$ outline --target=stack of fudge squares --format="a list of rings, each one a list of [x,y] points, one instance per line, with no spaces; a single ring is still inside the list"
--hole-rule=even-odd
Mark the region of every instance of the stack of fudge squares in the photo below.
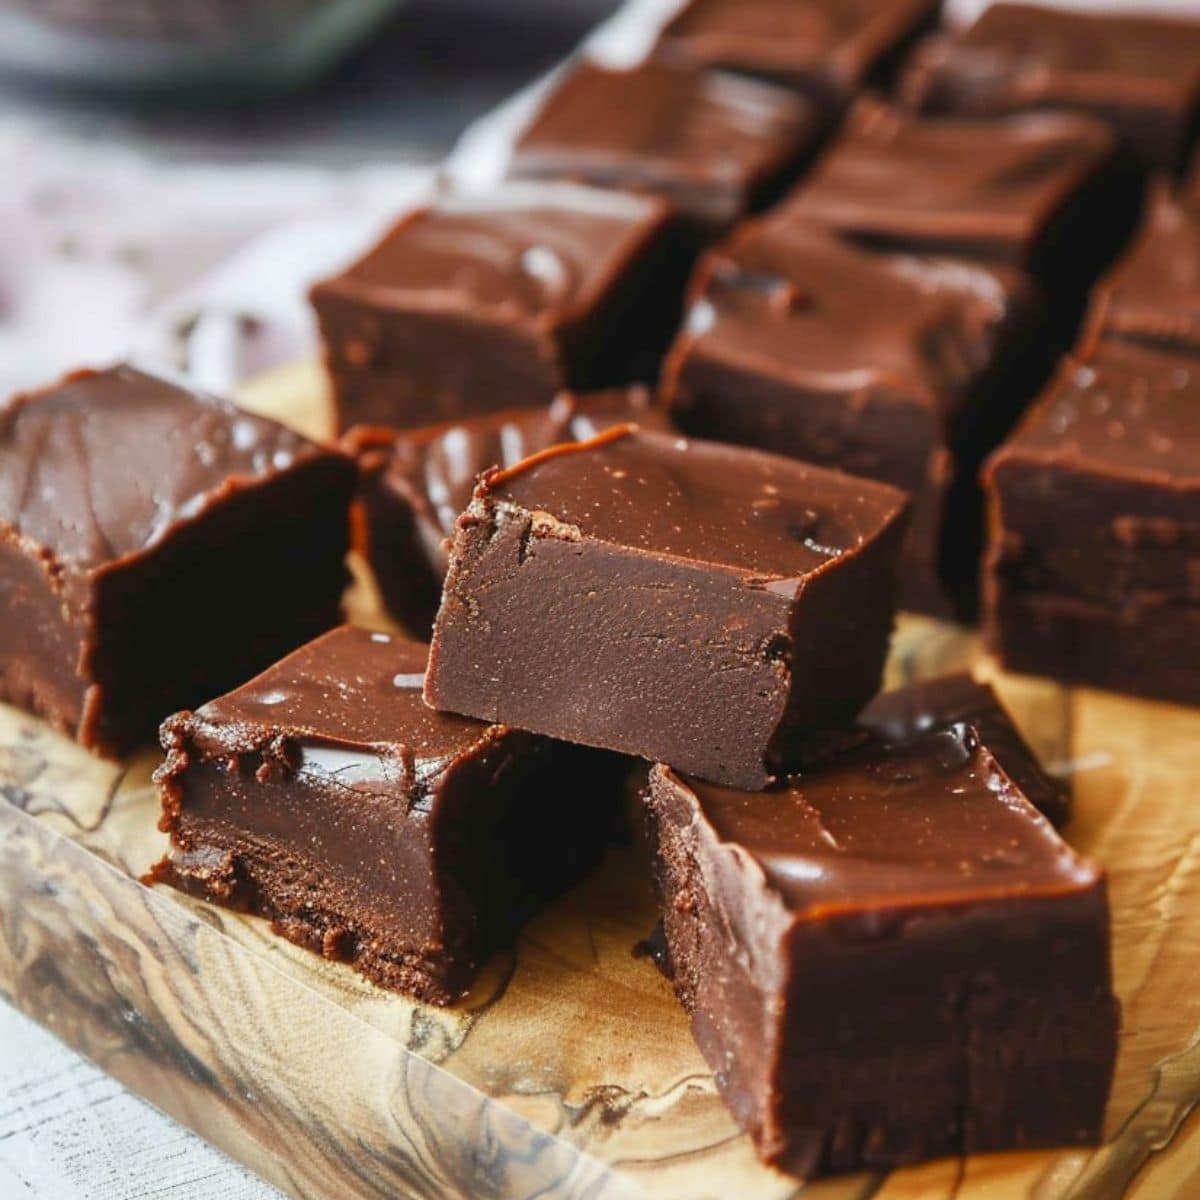
[[[990,1150],[1093,1143],[1100,1137],[1118,1041],[1104,874],[1061,839],[1070,795],[1039,763],[988,686],[962,675],[877,695],[897,608],[983,623],[996,654],[1013,668],[1178,702],[1200,699],[1200,173],[1185,175],[1200,110],[1200,21],[1072,14],[1000,2],[967,29],[939,29],[937,0],[691,0],[666,26],[643,64],[618,70],[579,58],[559,75],[513,151],[506,183],[487,193],[447,192],[400,221],[363,259],[313,289],[340,440],[321,446],[186,387],[127,367],[78,374],[0,409],[0,698],[27,707],[99,753],[123,754],[162,725],[162,825],[172,849],[147,877],[267,918],[281,935],[425,1002],[452,1004],[531,913],[593,869],[619,830],[630,777],[637,777],[660,908],[659,955],[724,1097],[765,1161],[802,1177]],[[347,546],[364,554],[402,635],[339,625]]]

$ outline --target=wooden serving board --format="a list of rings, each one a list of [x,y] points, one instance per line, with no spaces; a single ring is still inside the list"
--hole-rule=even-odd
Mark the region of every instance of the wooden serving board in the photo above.
[[[988,1200],[1129,1197],[1151,1200],[1200,1196],[1200,1191],[1200,953],[1200,712],[997,674],[967,632],[915,618],[902,620],[890,666],[892,684],[972,663],[990,676],[1045,760],[1073,774],[1078,807],[1069,840],[1109,868],[1114,921],[1116,985],[1124,1006],[1121,1052],[1105,1145],[1098,1150],[994,1155],[803,1186],[760,1165],[726,1111],[667,984],[631,949],[655,921],[646,879],[634,850],[615,851],[593,879],[532,922],[514,951],[492,963],[468,1000],[450,1011],[424,1007],[370,986],[347,968],[323,962],[272,935],[265,925],[136,881],[164,849],[150,776],[158,757],[150,751],[120,766],[93,758],[24,713],[0,706],[0,992],[120,1080],[295,1197],[658,1198],[873,1200]],[[319,433],[327,421],[319,374],[308,366],[284,372],[246,391],[246,405]],[[385,625],[360,587],[357,616]]]

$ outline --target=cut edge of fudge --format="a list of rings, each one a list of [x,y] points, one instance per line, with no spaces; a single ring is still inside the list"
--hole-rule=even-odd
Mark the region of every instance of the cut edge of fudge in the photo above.
[[[649,759],[675,760],[697,774],[762,787],[789,757],[799,730],[849,721],[876,690],[893,616],[894,565],[908,506],[897,489],[758,451],[648,433],[623,425],[582,443],[555,447],[481,479],[469,510],[460,518],[432,646],[425,698],[431,705]],[[691,491],[706,467],[721,471],[725,516],[714,515],[709,493],[704,528],[672,520],[676,501],[683,517],[700,496]],[[582,529],[573,513],[602,476],[619,485],[613,512],[595,503]],[[574,500],[518,499],[500,493],[529,482],[530,488],[582,488]],[[539,638],[531,644],[519,616],[536,592]],[[743,531],[713,548],[721,519]],[[687,725],[669,718],[685,699],[693,717]],[[819,613],[839,613],[832,638]],[[657,485],[674,499],[646,504]],[[580,471],[574,467],[580,455],[595,456]],[[822,487],[828,495],[824,517],[818,509]]]

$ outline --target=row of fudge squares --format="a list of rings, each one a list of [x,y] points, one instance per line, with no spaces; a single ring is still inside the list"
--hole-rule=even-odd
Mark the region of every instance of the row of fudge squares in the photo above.
[[[1145,223],[1128,254],[1096,288],[1085,336],[1014,434],[994,455],[986,468],[990,534],[985,567],[985,617],[989,641],[1007,666],[1159,699],[1200,703],[1200,682],[1188,668],[1200,650],[1200,266],[1200,176],[1190,187],[1176,188],[1163,178],[1155,184]]]
[[[989,4],[974,22],[959,28],[934,30],[939,4],[919,0],[692,0],[664,28],[652,52],[656,60],[720,69],[783,84],[827,101],[842,102],[865,85],[890,81],[902,105],[924,113],[990,118],[1037,110],[1080,112],[1103,120],[1113,128],[1129,155],[1144,166],[1174,171],[1183,164],[1200,122],[1200,21],[1183,16],[1135,12],[1109,14],[1052,6],[1003,2]],[[910,56],[897,64],[915,35],[927,33]]]
[[[675,122],[663,121],[662,147],[633,132],[602,159],[615,165],[592,172],[546,169],[553,181],[516,183],[483,196],[446,195],[404,219],[359,261],[312,290],[342,430],[358,423],[405,427],[522,404],[546,404],[560,389],[582,390],[653,378],[665,349],[676,331],[695,248],[680,233],[678,189],[649,177],[665,158],[680,170],[703,167],[722,180],[746,180],[746,150],[756,139],[734,130],[690,144],[673,140]],[[1039,114],[992,122],[916,118],[871,98],[862,99],[834,144],[776,210],[780,223],[815,226],[849,243],[910,254],[952,256],[1027,272],[1060,304],[1083,292],[1120,246],[1136,214],[1136,190],[1115,164],[1113,139],[1104,126],[1084,116]],[[654,83],[671,70],[653,65],[620,73],[583,63],[567,77],[596,92],[588,103],[628,121],[653,120],[656,107],[629,101],[633,77]],[[757,206],[742,196],[719,224],[725,230]],[[595,131],[603,118],[578,116],[580,130]],[[537,175],[519,167],[527,153],[518,146],[513,175]]]
[[[1068,848],[1047,819],[1066,816],[1064,790],[1043,770],[988,687],[958,675],[877,697],[848,732],[813,747],[805,770],[758,793],[714,785],[659,764],[642,799],[662,915],[660,963],[671,978],[723,1095],[766,1161],[803,1176],[978,1151],[1093,1142],[1099,1136],[1114,1060],[1120,1009],[1112,993],[1104,875]],[[629,759],[434,710],[422,701],[428,646],[345,626],[304,647],[236,691],[164,723],[165,762],[158,774],[170,853],[147,877],[268,919],[282,936],[426,1002],[450,1003],[463,995],[490,954],[537,908],[590,871],[610,845],[630,772]]]

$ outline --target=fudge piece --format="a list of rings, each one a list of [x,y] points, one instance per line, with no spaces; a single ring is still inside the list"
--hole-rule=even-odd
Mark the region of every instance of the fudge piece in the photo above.
[[[913,37],[934,24],[941,0],[692,0],[665,26],[654,53],[664,59],[747,74],[803,90],[828,107],[839,108],[868,80],[907,49]]]
[[[361,474],[362,526],[361,548],[369,561],[388,610],[409,629],[428,637],[439,602],[448,563],[447,539],[453,536],[458,515],[469,505],[477,477],[490,467],[511,467],[524,458],[559,443],[587,439],[612,426],[632,422],[667,433],[672,426],[647,387],[637,386],[581,395],[562,393],[548,408],[515,409],[403,432],[359,426],[346,436],[343,446],[358,459]]]
[[[420,698],[427,646],[345,625],[308,644],[236,691],[165,721],[161,734],[167,759],[156,775],[164,805],[160,827],[171,836],[171,850],[149,875],[211,901],[266,917],[279,934],[327,958],[347,962],[377,984],[443,1005],[460,998],[492,951],[508,940],[536,907],[574,882],[600,858],[614,820],[619,789],[618,760],[522,732],[430,711]]]
[[[221,400],[122,365],[107,371],[78,371],[41,391],[17,396],[0,408],[0,699],[28,709],[91,749],[117,757],[152,737],[163,716],[237,682],[340,620],[354,467],[350,458]]]
[[[1166,180],[1158,180],[1153,188],[1143,228],[1129,252],[1093,292],[1091,330],[1092,337],[1112,337],[1200,354],[1200,195],[1192,201],[1176,195]]]
[[[570,179],[598,186],[659,195],[673,202],[688,223],[692,238],[704,241],[717,235],[752,208],[764,206],[814,152],[826,120],[813,102],[788,90],[732,74],[652,61],[633,70],[612,70],[580,60],[550,94],[536,118],[517,144],[509,170],[517,178]]]
[[[458,526],[433,639],[425,696],[431,705],[578,742],[676,764],[693,774],[746,787],[763,787],[786,765],[802,731],[843,725],[853,718],[878,687],[893,618],[895,564],[904,530],[905,499],[893,488],[768,454],[618,427],[589,441],[552,448],[509,469],[484,474]]]
[[[1104,119],[1114,128],[1126,149],[1144,164],[1173,170],[1182,164],[1200,115],[1200,22],[1167,16],[1070,12],[1026,4],[1000,3],[990,6],[969,29],[933,37],[916,51],[899,87],[904,101],[931,112],[990,117],[1037,108],[1079,111]]]
[[[1074,854],[1022,794],[975,728],[960,723],[897,746],[867,745],[757,794],[702,783],[654,766],[646,799],[670,974],[726,1102],[767,1162],[805,1177],[861,1168],[882,1168],[940,1156],[1098,1141],[1115,1058],[1120,1006],[1111,991],[1108,908],[1103,874]]]
[[[991,646],[1009,668],[1183,703],[1200,703],[1200,446],[1200,358],[1104,340],[1081,361],[1068,361],[1013,435],[989,460],[984,481],[989,503],[989,540],[984,579],[985,630]]]
[[[677,421],[690,434],[768,449],[892,484],[913,494],[913,511],[900,577],[900,606],[943,615],[972,609],[981,540],[981,497],[974,478],[983,456],[999,442],[1050,369],[1046,361],[1038,378],[1037,302],[1027,281],[1016,271],[967,261],[881,253],[854,247],[800,221],[770,217],[746,225],[703,259],[693,280],[689,316],[664,371],[664,394]]]
[[[562,389],[602,387],[651,375],[676,325],[688,264],[669,205],[657,199],[565,185],[501,189],[484,197],[446,196],[405,218],[358,263],[312,290],[341,429],[357,424],[412,426],[515,407],[546,405]]]
[[[1034,114],[993,121],[918,118],[868,97],[855,104],[841,135],[785,203],[784,212],[821,224],[839,234],[870,245],[917,252],[959,255],[1026,268],[1055,292],[1086,286],[1113,255],[1136,215],[1136,192],[1115,168],[1113,136],[1100,121],[1073,114]]]
[[[990,686],[963,672],[924,680],[881,694],[860,714],[858,728],[889,744],[900,744],[959,723],[973,725],[983,743],[1026,799],[1058,829],[1067,823],[1071,815],[1071,796],[1068,787],[1059,779],[1047,773]]]

